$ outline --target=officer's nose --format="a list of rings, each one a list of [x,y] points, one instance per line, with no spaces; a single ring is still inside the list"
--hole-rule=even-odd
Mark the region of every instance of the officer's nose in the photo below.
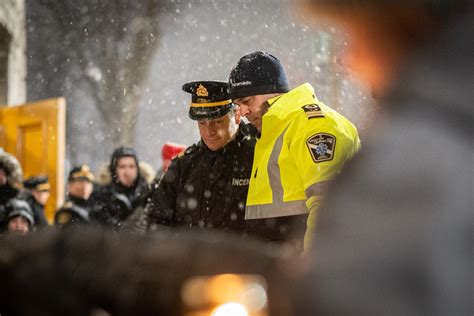
[[[217,129],[212,126],[209,126],[207,129],[207,134],[211,136],[215,135],[217,131]]]
[[[249,107],[246,105],[242,105],[244,104],[240,105],[239,106],[240,115],[242,116],[245,117],[249,114]]]

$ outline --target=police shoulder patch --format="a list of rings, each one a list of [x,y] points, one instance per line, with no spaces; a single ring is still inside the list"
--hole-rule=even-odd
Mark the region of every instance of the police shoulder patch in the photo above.
[[[332,160],[334,155],[335,148],[336,142],[336,136],[326,133],[317,133],[308,138],[306,142],[308,149],[313,160],[316,163]]]
[[[308,104],[301,107],[304,111],[308,118],[309,119],[321,117],[324,117],[324,114],[321,109],[319,105],[315,104]]]

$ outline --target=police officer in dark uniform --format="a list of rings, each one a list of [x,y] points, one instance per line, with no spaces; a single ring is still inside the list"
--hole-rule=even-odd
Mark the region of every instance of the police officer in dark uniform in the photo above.
[[[182,87],[184,91],[192,94],[192,100],[189,112],[189,117],[197,122],[201,137],[201,141],[191,146],[182,154],[173,160],[167,172],[163,177],[157,188],[152,190],[151,199],[147,206],[148,227],[156,223],[162,230],[163,225],[171,227],[210,228],[233,231],[246,235],[249,231],[245,226],[244,215],[248,186],[252,165],[255,140],[241,122],[239,112],[230,99],[227,83],[212,81],[188,82]]]
[[[55,225],[59,227],[64,227],[76,223],[87,223],[91,220],[89,218],[90,208],[89,201],[88,201],[93,189],[93,183],[94,177],[87,165],[81,165],[73,168],[69,173],[67,189],[68,193],[68,198],[66,202],[57,212],[55,216]]]
[[[112,178],[110,183],[100,187],[94,191],[90,198],[92,207],[90,216],[92,222],[99,224],[99,225],[117,230],[122,229],[125,222],[138,207],[144,206],[150,193],[150,188],[144,177],[140,174],[138,157],[136,152],[133,148],[127,147],[119,147],[113,152],[109,168]]]
[[[30,206],[34,214],[34,221],[37,228],[43,228],[49,225],[44,213],[44,208],[47,201],[49,197],[50,184],[47,177],[43,176],[33,176],[24,181],[23,185],[26,190],[21,193],[20,198],[25,200]]]

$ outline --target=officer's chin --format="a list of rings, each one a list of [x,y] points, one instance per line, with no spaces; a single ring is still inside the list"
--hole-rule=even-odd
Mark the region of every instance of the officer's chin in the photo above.
[[[216,140],[217,141],[212,141],[204,140],[204,142],[209,149],[213,151],[215,151],[219,150],[222,146],[220,142]]]

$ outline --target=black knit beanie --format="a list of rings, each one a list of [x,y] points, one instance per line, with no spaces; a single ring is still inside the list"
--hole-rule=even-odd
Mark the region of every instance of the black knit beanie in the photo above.
[[[284,93],[289,91],[289,84],[281,62],[274,56],[266,52],[257,51],[241,57],[237,64],[232,70],[229,77],[229,85],[230,95],[232,99],[242,98],[248,96],[275,93]]]

